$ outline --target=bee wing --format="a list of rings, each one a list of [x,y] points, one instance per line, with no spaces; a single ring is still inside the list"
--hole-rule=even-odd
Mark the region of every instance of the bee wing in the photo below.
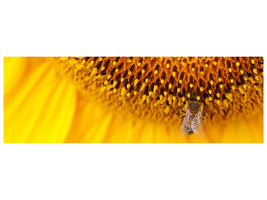
[[[184,128],[189,131],[188,128],[189,128],[188,125],[187,125],[190,120],[190,114],[188,109],[187,109],[183,119],[180,125],[180,136],[188,135],[188,134],[184,129]]]
[[[201,112],[198,114],[197,121],[198,119],[198,127],[195,133],[200,137],[203,138],[205,133],[204,128],[204,121],[202,117]]]
[[[186,133],[184,130],[184,124],[186,119],[183,119],[180,126],[180,136],[182,137],[187,134]]]

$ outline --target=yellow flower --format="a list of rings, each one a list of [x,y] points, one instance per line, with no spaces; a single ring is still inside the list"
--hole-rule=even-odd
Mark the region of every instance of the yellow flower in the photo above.
[[[263,143],[263,58],[100,58],[12,58],[6,57],[4,61],[4,142],[9,143],[25,142],[44,143],[81,142],[85,143],[100,142],[126,143],[153,142],[162,143],[213,142],[250,142]],[[180,135],[181,119],[180,105],[185,108],[187,100],[192,98],[205,104],[205,134],[203,139],[196,134],[188,135]]]

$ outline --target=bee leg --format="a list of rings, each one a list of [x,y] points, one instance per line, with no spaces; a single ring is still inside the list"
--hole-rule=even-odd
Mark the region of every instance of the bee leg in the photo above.
[[[182,106],[180,106],[180,110],[184,113],[185,113],[187,112],[182,109]]]
[[[184,115],[179,118],[184,118],[186,116]]]
[[[200,119],[202,119],[204,121],[205,114],[204,112]]]

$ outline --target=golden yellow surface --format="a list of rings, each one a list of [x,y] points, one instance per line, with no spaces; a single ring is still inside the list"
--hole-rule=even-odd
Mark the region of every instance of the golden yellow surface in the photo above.
[[[97,143],[101,142],[122,143],[192,143],[205,143],[209,142],[224,143],[263,143],[263,108],[258,113],[225,123],[206,123],[205,128],[205,137],[201,138],[194,134],[189,136],[179,136],[180,124],[173,124],[172,126],[150,120],[145,120],[130,116],[125,113],[115,112],[111,109],[107,109],[102,105],[92,99],[85,98],[79,91],[71,79],[67,78],[57,71],[52,58],[4,58],[4,143],[61,143],[65,142],[70,143]]]

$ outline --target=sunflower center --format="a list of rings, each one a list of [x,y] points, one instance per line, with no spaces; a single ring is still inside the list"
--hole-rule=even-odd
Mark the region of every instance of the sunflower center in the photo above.
[[[147,118],[153,120],[167,122],[177,122],[180,118],[180,106],[184,107],[187,101],[192,100],[200,102],[204,104],[205,121],[224,121],[231,120],[238,117],[248,116],[262,109],[263,101],[263,57],[151,57],[80,57],[74,58],[70,58],[57,58],[57,64],[60,71],[72,78],[83,95],[98,100],[103,104],[117,111],[125,112],[143,118]]]

